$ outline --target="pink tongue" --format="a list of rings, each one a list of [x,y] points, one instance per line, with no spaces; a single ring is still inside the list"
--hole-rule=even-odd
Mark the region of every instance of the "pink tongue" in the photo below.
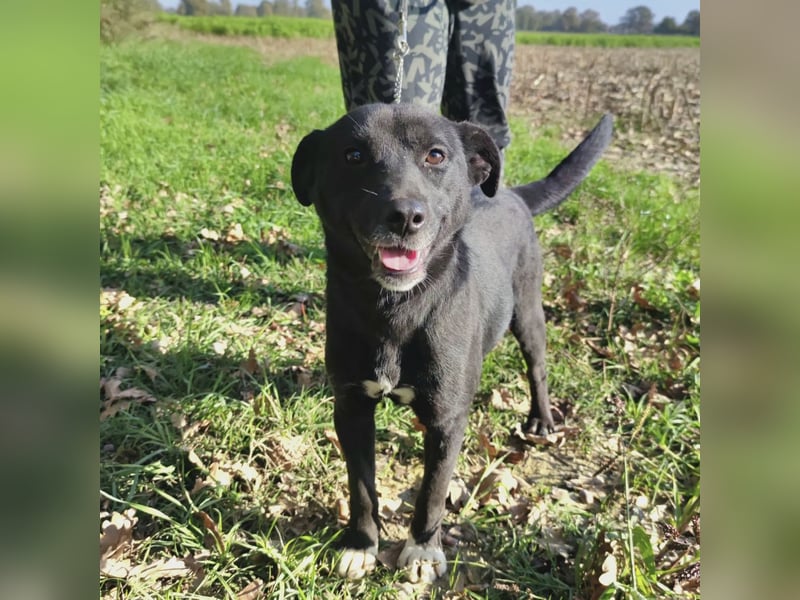
[[[395,271],[406,271],[415,267],[419,261],[419,255],[418,251],[412,250],[407,250],[399,248],[379,248],[381,262],[385,268]]]

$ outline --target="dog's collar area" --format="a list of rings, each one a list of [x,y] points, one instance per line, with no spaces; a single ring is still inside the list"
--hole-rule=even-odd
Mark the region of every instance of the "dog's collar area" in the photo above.
[[[362,381],[362,386],[366,395],[374,399],[379,399],[383,397],[388,397],[404,405],[411,404],[415,398],[416,393],[413,387],[409,386],[400,386],[393,388],[387,378],[381,377],[379,381],[367,380]]]

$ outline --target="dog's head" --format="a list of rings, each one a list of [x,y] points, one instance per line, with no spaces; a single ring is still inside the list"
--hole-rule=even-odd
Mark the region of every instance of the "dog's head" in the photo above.
[[[349,269],[360,269],[387,290],[409,291],[427,277],[429,264],[446,249],[468,218],[472,189],[479,185],[486,196],[494,196],[499,183],[501,154],[490,136],[478,126],[468,123],[455,123],[424,109],[408,104],[375,104],[357,108],[325,130],[316,130],[303,139],[296,150],[292,165],[292,185],[300,204],[315,206],[324,228],[329,252],[336,252]]]

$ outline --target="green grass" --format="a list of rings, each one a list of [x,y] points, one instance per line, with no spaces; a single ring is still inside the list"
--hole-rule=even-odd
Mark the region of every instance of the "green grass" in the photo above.
[[[239,35],[250,36],[262,36],[292,38],[300,37],[319,38],[332,38],[334,33],[332,20],[327,19],[290,17],[274,15],[262,17],[219,16],[182,16],[164,13],[159,13],[158,20],[167,23],[174,24],[183,29],[199,33],[227,36]]]
[[[292,154],[302,136],[337,119],[344,110],[337,70],[305,57],[267,66],[253,51],[241,48],[155,41],[104,48],[101,52],[101,376],[105,379],[104,414],[101,423],[101,520],[134,508],[136,520],[130,545],[110,558],[142,567],[170,557],[190,561],[173,575],[109,574],[101,577],[101,597],[229,598],[259,579],[267,597],[381,598],[397,596],[403,574],[382,568],[361,582],[341,582],[330,574],[338,531],[335,503],[345,495],[345,467],[331,441],[332,403],[324,375],[324,247],[316,216],[293,199],[289,173]],[[697,513],[699,494],[699,409],[698,192],[655,174],[620,172],[603,162],[560,210],[537,218],[545,256],[551,394],[580,432],[561,447],[528,449],[520,463],[503,465],[489,457],[486,442],[508,448],[507,432],[522,415],[493,406],[486,398],[499,389],[524,402],[522,359],[508,338],[489,356],[458,471],[474,497],[478,480],[506,467],[523,483],[504,505],[497,490],[488,502],[471,501],[446,516],[445,527],[461,544],[447,549],[451,561],[450,581],[430,591],[435,598],[470,584],[463,597],[583,598],[591,594],[606,554],[618,556],[618,582],[605,592],[668,597],[671,573],[699,558],[697,547],[677,559],[666,537],[658,537],[655,520],[683,531]],[[422,435],[413,429],[409,410],[388,404],[377,411],[381,498],[391,500],[411,488],[420,472]],[[532,132],[518,119],[508,154],[507,182],[522,182],[541,176],[564,155],[557,131]],[[410,514],[394,508],[387,513],[385,541],[403,540]],[[574,481],[604,467],[595,502],[567,501],[589,484]],[[541,542],[548,534],[565,543],[564,555]]]
[[[304,18],[276,16],[256,17],[221,16],[183,16],[172,14],[158,13],[157,20],[192,32],[225,36],[253,36],[295,38],[299,37],[320,38],[333,38],[334,30],[332,21],[328,19]],[[613,48],[624,47],[657,48],[682,47],[700,47],[700,38],[695,36],[673,35],[648,35],[592,33],[538,32],[520,30],[516,32],[516,42],[521,44],[568,46],[607,47]]]
[[[659,48],[682,47],[700,47],[700,37],[680,35],[648,35],[626,34],[596,33],[537,32],[531,31],[517,31],[516,40],[518,44],[597,47],[620,48]]]

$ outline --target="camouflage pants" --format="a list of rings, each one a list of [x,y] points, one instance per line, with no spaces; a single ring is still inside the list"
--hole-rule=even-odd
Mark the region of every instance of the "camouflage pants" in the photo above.
[[[408,0],[407,35],[410,50],[403,60],[403,80],[401,101],[425,105],[456,121],[469,120],[485,126],[501,149],[511,142],[506,115],[514,53],[514,0]],[[331,0],[345,103],[348,110],[370,102],[393,102],[396,76],[395,49],[400,36],[399,17],[403,0]]]

